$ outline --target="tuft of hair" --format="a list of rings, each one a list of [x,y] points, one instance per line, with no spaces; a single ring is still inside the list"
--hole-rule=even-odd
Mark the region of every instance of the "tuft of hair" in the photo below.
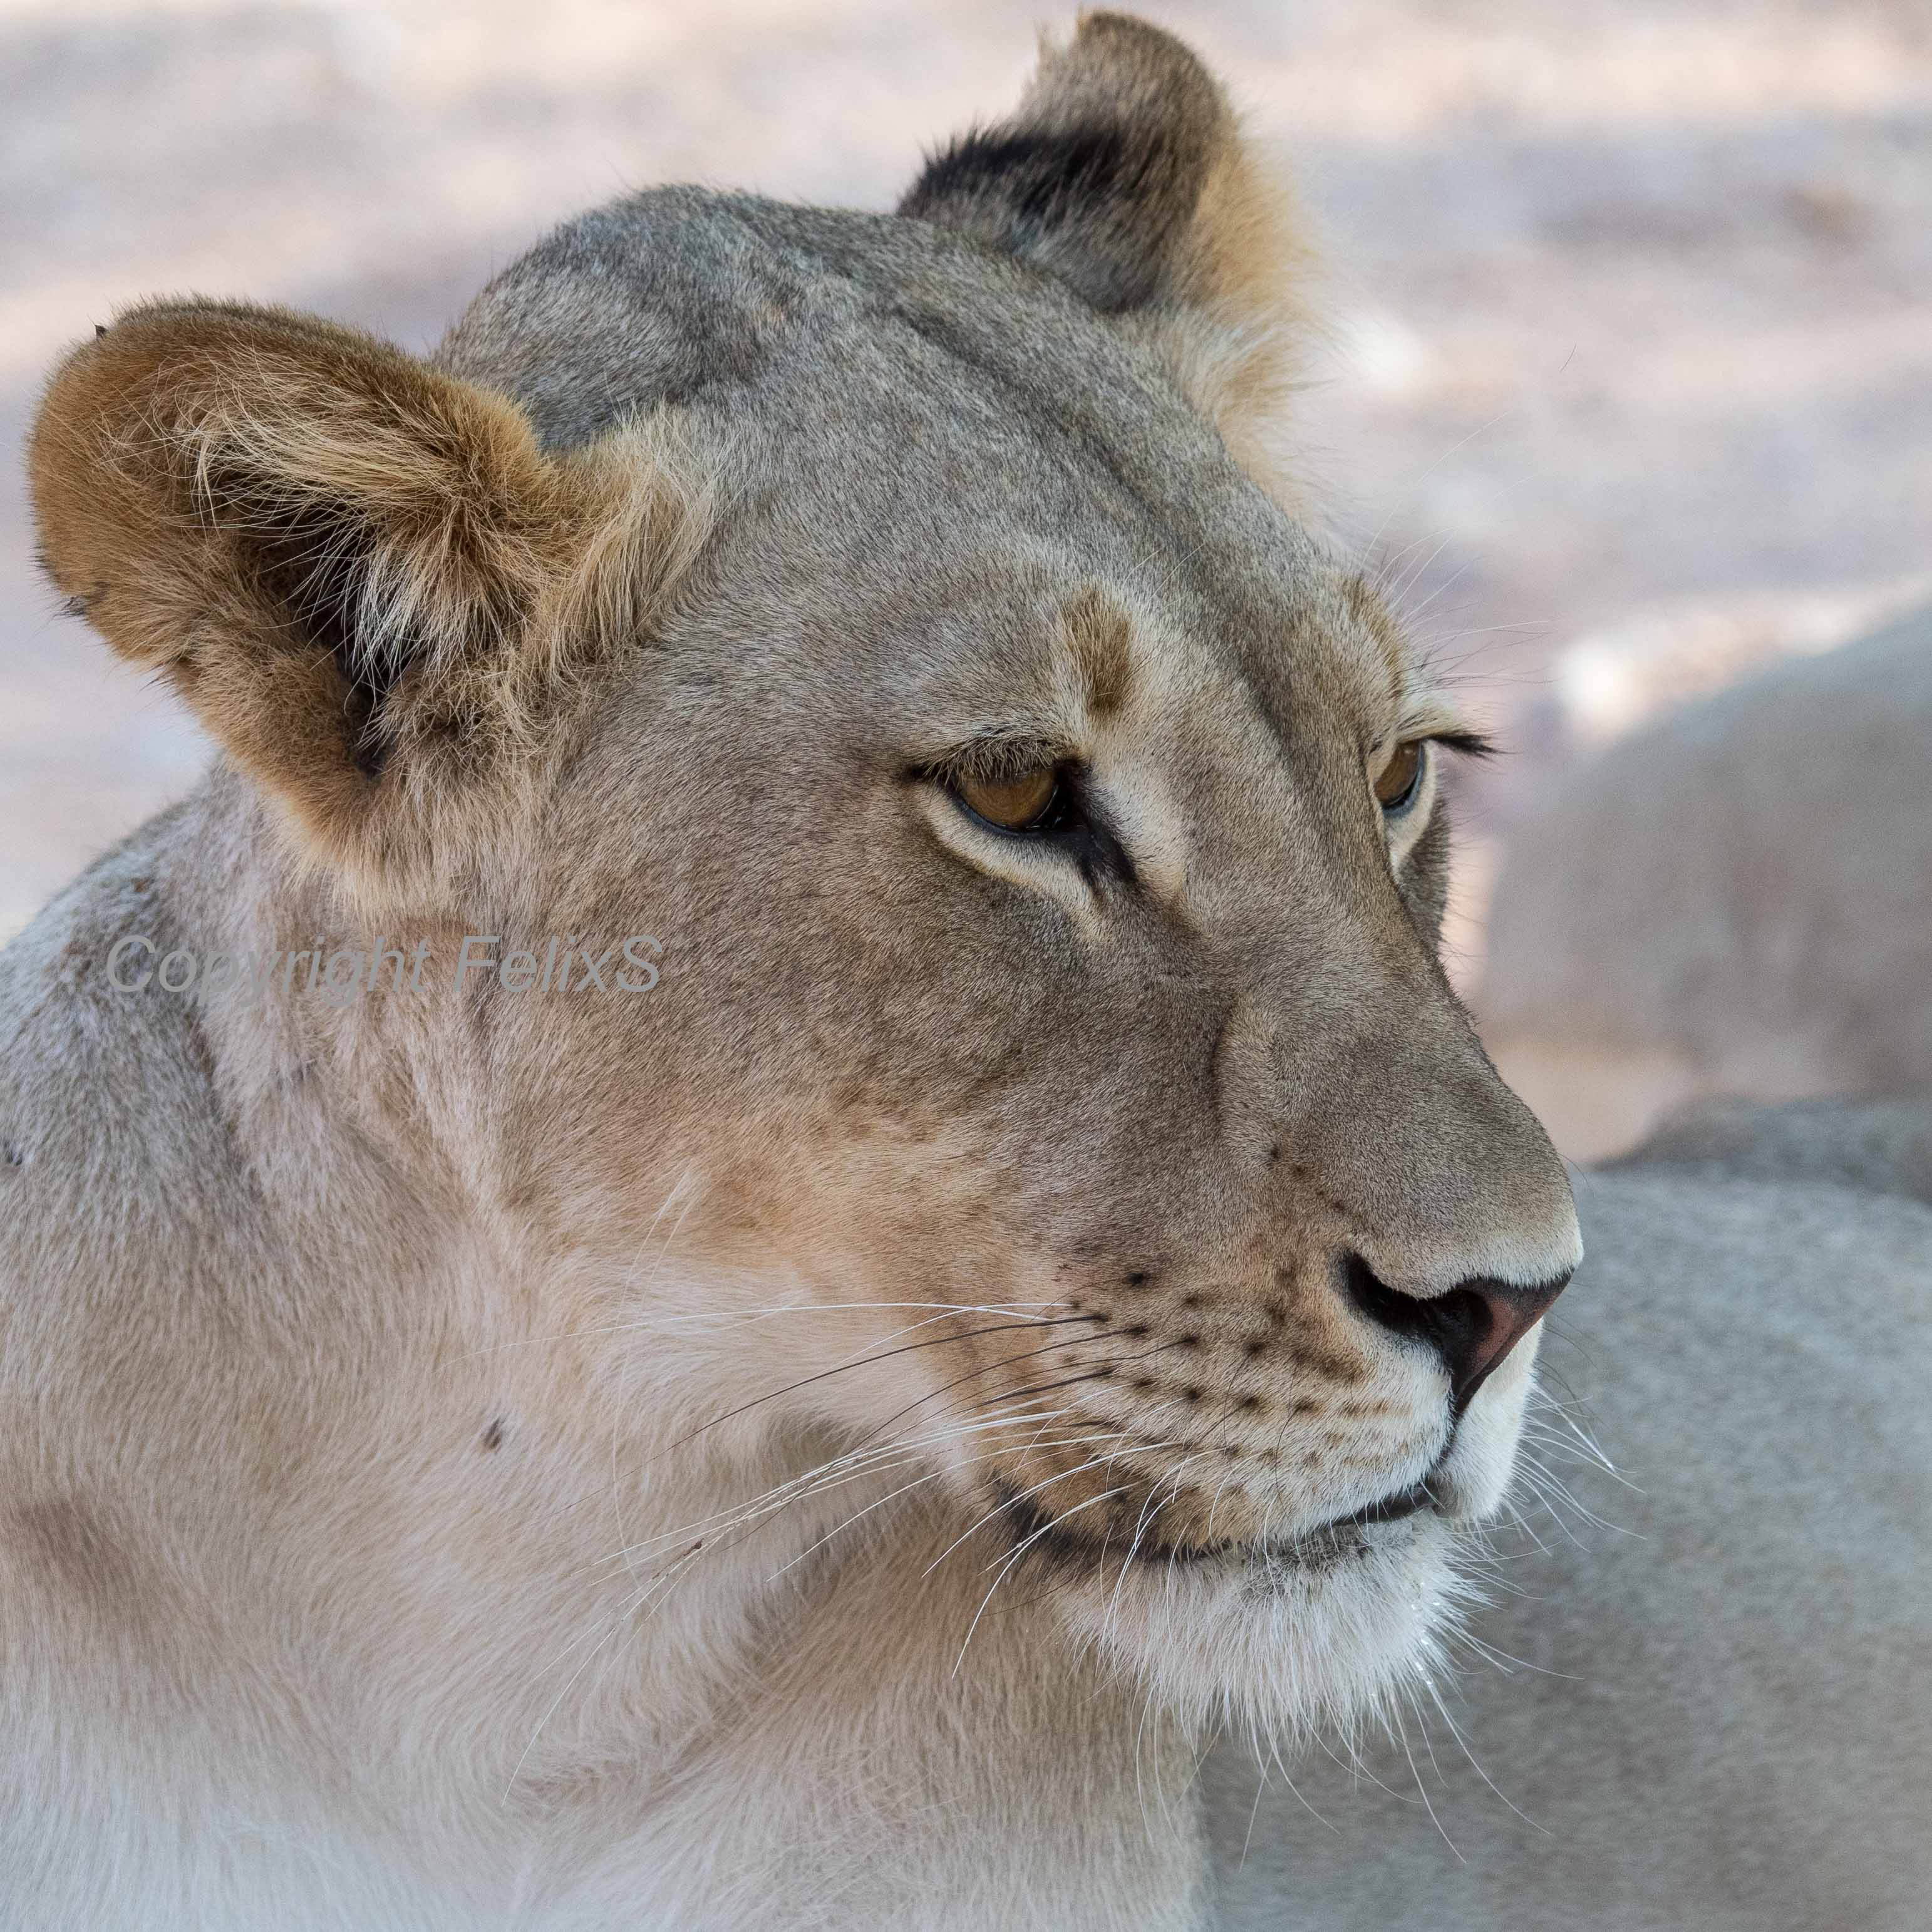
[[[900,214],[956,229],[1058,279],[1156,353],[1196,406],[1214,422],[1238,461],[1266,484],[1285,490],[1281,422],[1318,332],[1306,301],[1311,256],[1288,190],[1258,158],[1221,86],[1187,46],[1162,31],[1125,14],[1088,13],[1064,48],[1043,40],[1040,68],[1010,118],[959,137],[934,155],[898,206]]]

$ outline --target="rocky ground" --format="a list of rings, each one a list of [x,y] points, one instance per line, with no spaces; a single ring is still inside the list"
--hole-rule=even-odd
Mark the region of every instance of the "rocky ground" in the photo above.
[[[1514,754],[1472,782],[1458,956],[1466,976],[1480,957],[1482,895],[1500,840],[1572,760],[1653,711],[1783,650],[1825,649],[1932,584],[1932,10],[1906,0],[1234,0],[1151,10],[1213,58],[1300,184],[1326,257],[1334,346],[1306,403],[1306,442],[1340,542],[1381,559],[1426,638]],[[0,429],[16,448],[43,374],[60,348],[135,296],[185,289],[298,303],[427,346],[482,278],[563,214],[637,185],[680,178],[883,208],[936,137],[1008,102],[1030,66],[1034,27],[1071,22],[1033,0],[917,8],[870,0],[727,0],[703,8],[642,0],[221,4],[218,0],[0,0]],[[80,864],[189,782],[206,751],[172,698],[115,665],[36,580],[17,460],[0,484],[0,930],[15,930]]]

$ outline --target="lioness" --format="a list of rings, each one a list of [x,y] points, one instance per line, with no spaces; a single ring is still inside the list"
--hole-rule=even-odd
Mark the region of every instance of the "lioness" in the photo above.
[[[165,674],[225,747],[204,788],[95,866],[4,955],[0,1869],[10,1927],[1192,1928],[1210,1906],[1190,1778],[1216,1722],[1276,1738],[1360,1718],[1438,1668],[1462,1591],[1454,1560],[1509,1481],[1541,1316],[1580,1258],[1566,1172],[1484,1056],[1435,957],[1445,874],[1442,761],[1471,740],[1366,582],[1311,542],[1272,494],[1270,415],[1294,373],[1292,242],[1215,83],[1164,34],[1101,14],[1045,62],[1014,118],[940,152],[892,216],[832,213],[680,188],[638,195],[568,226],[494,283],[428,364],[319,320],[202,300],[130,309],[56,374],[30,452],[40,532],[53,580],[123,656]]]

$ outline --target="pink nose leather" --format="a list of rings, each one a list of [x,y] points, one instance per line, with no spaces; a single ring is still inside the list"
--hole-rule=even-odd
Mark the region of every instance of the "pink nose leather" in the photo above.
[[[1437,1353],[1450,1376],[1452,1409],[1459,1416],[1484,1381],[1544,1315],[1569,1282],[1568,1273],[1550,1281],[1525,1286],[1486,1276],[1471,1277],[1438,1295],[1411,1295],[1380,1282],[1360,1256],[1350,1255],[1343,1265],[1346,1292],[1358,1309],[1378,1324],[1408,1339],[1425,1342]]]
[[[1481,1384],[1543,1316],[1568,1283],[1568,1274],[1555,1281],[1525,1288],[1485,1277],[1473,1278],[1451,1292],[1472,1296],[1481,1305],[1487,1328],[1460,1361],[1450,1360],[1454,1402],[1459,1411],[1465,1406]]]

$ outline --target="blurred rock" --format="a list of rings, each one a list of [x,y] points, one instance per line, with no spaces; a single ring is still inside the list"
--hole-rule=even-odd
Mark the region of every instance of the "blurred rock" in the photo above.
[[[1708,1177],[1822,1184],[1901,1195],[1932,1207],[1932,1090],[1907,1098],[1874,1100],[1808,1100],[1772,1108],[1733,1100],[1708,1102],[1684,1111],[1614,1166],[1619,1172],[1658,1167]]]
[[[1518,830],[1501,862],[1488,917],[1488,951],[1476,1001],[1496,1060],[1574,1159],[1620,1152],[1662,1116],[1702,1096],[1781,1100],[1829,1093],[1895,1093],[1932,1084],[1932,609],[1922,610],[1866,640],[1820,656],[1790,659],[1633,734],[1563,778],[1545,811]]]
[[[1923,603],[1932,592],[1932,573],[1919,573],[1892,583],[1822,586],[1664,608],[1635,614],[1564,647],[1553,664],[1556,695],[1562,722],[1575,748],[1594,749],[1691,699],[1715,692],[1786,656],[1812,655],[1835,647]]]

